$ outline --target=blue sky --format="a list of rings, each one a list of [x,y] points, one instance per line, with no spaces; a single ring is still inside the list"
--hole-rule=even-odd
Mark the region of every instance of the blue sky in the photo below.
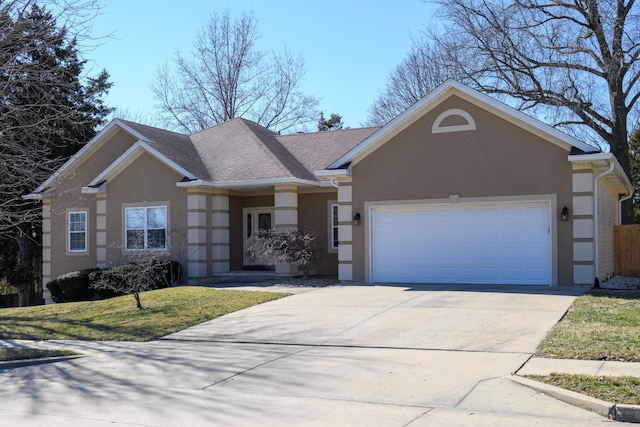
[[[103,10],[94,22],[94,35],[114,34],[86,56],[97,70],[106,69],[110,74],[113,86],[107,99],[109,104],[135,115],[153,117],[153,95],[148,87],[157,68],[172,58],[176,50],[187,52],[191,49],[196,34],[207,21],[212,12],[229,9],[234,17],[245,11],[253,11],[257,18],[260,35],[259,46],[262,50],[286,48],[305,57],[307,69],[303,90],[320,98],[320,107],[327,117],[332,113],[340,113],[346,126],[357,127],[366,120],[368,108],[384,88],[388,75],[410,49],[412,35],[417,36],[431,21],[433,7],[420,0],[369,1],[353,0],[327,0],[319,2],[304,0],[244,0],[222,1],[186,0],[105,0]]]

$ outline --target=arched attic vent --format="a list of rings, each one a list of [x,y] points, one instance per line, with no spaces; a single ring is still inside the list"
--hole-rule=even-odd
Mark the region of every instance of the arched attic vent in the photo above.
[[[441,113],[435,120],[432,127],[432,133],[444,133],[476,130],[476,125],[474,119],[469,113],[461,109],[450,109]],[[453,122],[453,124],[443,124],[448,118],[455,118],[448,122]]]

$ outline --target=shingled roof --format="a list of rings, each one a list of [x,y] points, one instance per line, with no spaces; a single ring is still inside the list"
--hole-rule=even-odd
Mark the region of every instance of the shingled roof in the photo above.
[[[188,135],[186,135],[128,121],[122,119],[121,121],[146,138],[145,142],[168,158],[172,160],[198,177],[203,176],[207,176],[208,172],[206,167],[199,157],[198,153]]]
[[[314,172],[325,168],[375,132],[379,128],[363,128],[311,133],[301,133],[289,135],[279,135],[256,123],[242,118],[235,118],[205,130],[186,135],[127,121],[122,121],[147,139],[147,143],[168,158],[193,174],[200,180],[211,182],[232,182],[286,178],[295,178],[313,181],[317,181]]]
[[[378,127],[367,127],[369,128],[347,129],[321,132],[276,136],[276,138],[283,146],[287,150],[308,170],[313,172],[326,169],[330,165],[336,160],[352,149],[379,129]]]

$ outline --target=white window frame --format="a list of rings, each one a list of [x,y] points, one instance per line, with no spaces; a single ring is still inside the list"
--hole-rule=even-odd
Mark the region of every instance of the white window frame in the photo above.
[[[339,224],[338,213],[339,207],[338,203],[330,203],[329,208],[329,236],[330,242],[329,249],[334,250],[338,250],[339,243],[336,244],[336,240],[339,242]]]
[[[124,208],[124,215],[123,219],[124,227],[124,247],[126,251],[148,251],[153,250],[164,251],[168,250],[168,237],[169,233],[168,226],[169,221],[168,212],[169,214],[168,206],[164,205],[155,205],[151,206],[128,206]],[[164,247],[153,248],[149,248],[148,235],[149,230],[160,230],[155,228],[148,228],[148,224],[147,222],[149,209],[164,209],[165,213],[165,220],[164,229],[165,233],[164,238]],[[127,219],[127,210],[142,209],[144,213],[143,220],[143,228],[140,229],[136,228],[128,228]],[[133,230],[143,231],[143,248],[129,248],[128,231],[135,231]]]
[[[70,253],[86,253],[88,250],[88,212],[84,210],[76,210],[74,211],[69,211],[67,215],[67,251]],[[84,230],[82,231],[72,230],[71,221],[71,216],[79,214],[84,215]],[[72,240],[71,235],[77,235],[80,234],[84,234],[84,249],[72,249]]]

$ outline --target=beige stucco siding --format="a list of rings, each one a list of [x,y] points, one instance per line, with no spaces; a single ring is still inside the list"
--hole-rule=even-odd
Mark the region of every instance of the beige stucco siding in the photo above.
[[[618,209],[617,195],[609,185],[603,180],[599,180],[597,192],[598,192],[598,277],[600,281],[607,279],[608,275],[614,275],[614,227],[617,223]]]
[[[51,278],[55,278],[62,274],[76,270],[96,267],[96,223],[95,219],[96,207],[95,196],[82,194],[81,189],[85,186],[129,148],[136,140],[125,132],[120,131],[101,146],[97,148],[96,152],[77,168],[61,175],[61,179],[54,181],[51,190]],[[86,253],[77,253],[69,254],[67,250],[67,211],[88,210],[88,249]]]
[[[462,198],[508,198],[514,196],[555,195],[558,208],[571,207],[572,198],[571,177],[571,166],[567,160],[568,151],[538,137],[457,97],[451,97],[352,167],[353,185],[353,212],[365,213],[365,202],[396,200],[422,200],[447,199],[452,195],[458,195]],[[572,230],[570,222],[557,222],[558,284],[572,284]],[[478,129],[471,131],[431,134],[434,119],[442,112],[454,108],[462,109],[472,115]],[[353,239],[354,281],[365,281],[365,234],[368,230],[366,216],[360,226],[353,227]]]
[[[186,269],[187,253],[187,193],[185,189],[175,186],[177,182],[184,178],[148,154],[143,154],[107,184],[107,261],[109,265],[116,265],[125,262],[129,259],[123,249],[124,233],[124,207],[153,206],[168,206],[168,239],[170,257],[180,262]]]
[[[329,193],[305,194],[300,194],[298,200],[298,223],[300,228],[308,227],[314,230],[319,236],[324,246],[323,257],[319,265],[310,268],[322,275],[337,276],[337,251],[328,249],[330,247],[329,222],[329,206],[331,201],[337,202],[337,192]]]

